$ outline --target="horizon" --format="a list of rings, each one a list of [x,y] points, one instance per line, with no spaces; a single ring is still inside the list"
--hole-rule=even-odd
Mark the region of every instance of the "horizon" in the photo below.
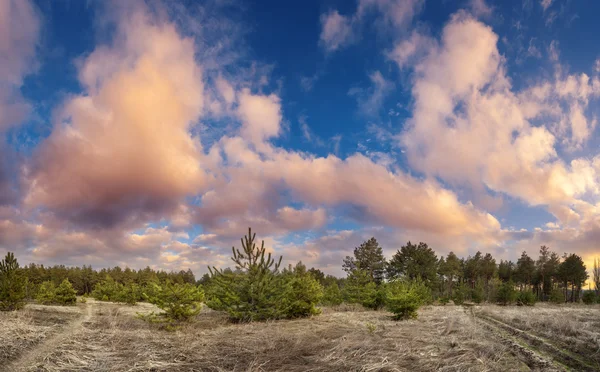
[[[542,244],[555,252],[580,254],[590,271],[600,252],[596,244],[600,231],[600,153],[597,126],[600,91],[600,51],[588,45],[600,27],[592,16],[600,5],[554,0],[491,1],[399,0],[327,0],[297,3],[241,0],[173,1],[82,1],[0,0],[0,256],[11,250],[22,264],[145,268],[168,271],[191,270],[200,278],[208,266],[229,267],[231,250],[250,227],[276,256],[283,256],[283,266],[301,261],[330,275],[342,276],[342,259],[373,235],[389,257],[409,241],[426,243],[441,257],[452,251],[462,259],[481,251],[498,259],[516,261],[523,251],[535,260]]]

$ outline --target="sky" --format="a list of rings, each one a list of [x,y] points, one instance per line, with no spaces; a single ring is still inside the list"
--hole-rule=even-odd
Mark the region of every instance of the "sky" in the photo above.
[[[463,258],[478,251],[514,261],[525,251],[535,258],[542,244],[556,252],[581,254],[589,269],[600,250],[600,139],[597,135],[600,89],[600,48],[595,45],[600,2],[578,0],[373,0],[284,2],[267,0],[148,1],[0,0],[0,255],[12,250],[22,264],[115,266],[177,270],[191,268],[198,277],[210,266],[231,267],[230,252],[250,226],[270,252],[283,256],[284,264],[300,262],[340,276],[342,259],[363,241],[375,235],[389,257],[408,241],[428,243],[440,256],[452,251]]]

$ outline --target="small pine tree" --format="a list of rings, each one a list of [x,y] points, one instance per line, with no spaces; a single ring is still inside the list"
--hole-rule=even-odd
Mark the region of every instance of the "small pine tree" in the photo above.
[[[323,288],[319,282],[311,275],[306,271],[306,267],[303,264],[299,263],[289,275],[284,276],[284,289],[281,298],[282,313],[285,318],[296,318],[316,315],[322,312],[316,306],[321,300],[323,296]]]
[[[143,295],[146,300],[164,311],[163,317],[170,322],[188,321],[200,312],[204,298],[204,292],[198,287],[189,283],[179,284],[168,280],[161,286],[153,284],[152,296],[145,293]]]
[[[336,306],[340,305],[343,301],[343,297],[341,292],[337,283],[333,283],[324,288],[324,294],[322,300],[322,304],[328,306]]]
[[[582,301],[586,304],[593,304],[597,303],[597,297],[595,293],[595,292],[587,290],[583,295]]]
[[[37,293],[36,300],[38,303],[46,305],[54,303],[56,299],[56,287],[52,281],[44,281],[39,287]]]
[[[92,292],[91,295],[93,298],[99,301],[118,301],[121,294],[123,290],[123,286],[119,283],[114,280],[110,275],[106,275],[105,279],[99,283],[97,283]]]
[[[386,286],[386,297],[385,299],[386,307],[390,312],[394,313],[394,319],[399,320],[413,318],[417,318],[417,310],[431,298],[431,294],[429,289],[425,284],[418,280],[414,280],[410,281],[406,280],[397,280],[390,283]]]
[[[466,299],[468,292],[468,288],[464,283],[460,283],[454,290],[452,294],[452,299],[455,305],[462,305]]]
[[[24,307],[25,290],[19,270],[19,265],[12,252],[8,252],[5,258],[0,263],[0,311],[12,311],[20,309]]]
[[[549,301],[556,304],[560,304],[565,303],[565,297],[564,293],[561,289],[555,288],[557,289],[553,289],[550,293]]]
[[[498,290],[496,296],[496,302],[501,305],[509,305],[515,301],[517,295],[512,281],[509,281],[502,284]]]
[[[131,282],[122,287],[121,291],[118,297],[118,302],[124,303],[131,306],[135,305],[140,298],[142,293],[140,287],[135,283]]]
[[[345,283],[343,291],[343,296],[346,303],[355,303],[363,305],[365,307],[374,309],[378,307],[378,293],[376,284],[372,281],[368,272],[360,269],[356,269],[351,271]]]
[[[526,290],[518,293],[516,297],[516,302],[518,306],[534,306],[536,302],[537,299],[534,293],[530,291]]]
[[[77,299],[76,292],[71,283],[68,279],[64,279],[60,285],[56,289],[56,303],[62,305],[72,305],[76,304]]]
[[[484,284],[482,280],[478,280],[475,285],[475,286],[476,287],[471,290],[471,298],[473,302],[478,304],[484,301],[485,295],[485,291]]]
[[[226,311],[232,321],[237,322],[260,321],[285,317],[282,307],[281,296],[284,290],[284,282],[278,271],[281,261],[281,256],[277,262],[271,257],[271,253],[265,253],[264,240],[259,248],[255,242],[255,236],[249,227],[248,235],[241,239],[242,251],[232,246],[232,260],[236,263],[237,272],[209,268],[211,279],[207,291],[207,304],[211,309]]]

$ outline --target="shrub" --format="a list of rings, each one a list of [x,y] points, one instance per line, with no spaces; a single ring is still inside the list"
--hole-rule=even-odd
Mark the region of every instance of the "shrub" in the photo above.
[[[77,299],[75,290],[72,285],[68,279],[64,279],[62,283],[56,288],[56,296],[55,303],[62,305],[72,305],[76,303]]]
[[[321,303],[327,306],[336,306],[340,305],[343,301],[343,297],[341,292],[337,283],[333,283],[324,289],[324,294]]]
[[[592,304],[597,303],[597,298],[596,294],[592,291],[586,291],[583,295],[582,301],[586,304]]]
[[[565,298],[563,290],[556,288],[558,289],[553,289],[550,294],[549,301],[553,303],[558,304],[565,303]]]
[[[368,308],[374,309],[379,308],[381,296],[378,296],[378,289],[376,284],[372,281],[368,272],[364,270],[354,269],[348,276],[343,289],[343,297],[346,302],[360,304]]]
[[[117,297],[116,301],[130,305],[135,305],[140,298],[142,293],[140,287],[132,282],[122,287],[120,292]],[[153,294],[149,291],[146,291],[150,294]]]
[[[464,283],[460,283],[460,285],[455,288],[452,294],[452,299],[455,305],[462,305],[467,297],[468,289],[465,285]]]
[[[450,298],[446,296],[443,296],[439,298],[439,300],[440,304],[444,306],[449,303],[450,299]]]
[[[496,294],[496,302],[501,305],[506,305],[510,304],[514,302],[516,298],[516,293],[514,288],[514,284],[510,281],[501,284]]]
[[[478,304],[484,301],[485,295],[484,287],[483,283],[480,279],[471,291],[471,298],[473,302]]]
[[[118,302],[123,290],[123,286],[119,283],[114,280],[111,276],[107,275],[104,280],[96,284],[91,294],[94,299],[101,301],[111,301]]]
[[[303,264],[299,263],[292,272],[284,276],[284,290],[282,293],[280,305],[282,308],[282,315],[286,318],[295,318],[320,314],[320,310],[316,306],[321,300],[323,296],[323,288],[317,280],[311,275],[307,273],[306,268]]]
[[[201,303],[204,299],[204,293],[201,288],[188,283],[182,284],[174,283],[168,280],[161,286],[152,283],[152,294],[143,293],[144,298],[149,302],[155,305],[165,312],[160,314],[166,321],[171,322],[187,321],[200,312],[202,305]],[[156,316],[156,314],[151,315]]]
[[[387,284],[386,290],[386,306],[388,310],[394,314],[394,319],[398,320],[412,318],[416,318],[418,308],[426,302],[431,295],[428,288],[421,281],[412,281],[398,280]]]
[[[5,258],[0,263],[0,311],[12,311],[20,309],[24,307],[25,289],[23,283],[24,282],[19,271],[19,265],[13,253],[8,252]]]
[[[45,281],[40,285],[37,293],[36,300],[38,303],[46,305],[51,304],[55,302],[56,294],[56,287],[52,281]]]
[[[534,306],[537,299],[534,293],[530,291],[526,290],[518,293],[516,297],[516,301],[518,306]]]

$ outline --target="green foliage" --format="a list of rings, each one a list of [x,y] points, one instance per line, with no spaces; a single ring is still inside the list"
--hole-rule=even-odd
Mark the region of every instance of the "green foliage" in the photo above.
[[[516,299],[517,294],[516,293],[513,282],[509,281],[510,282],[502,283],[496,294],[496,302],[501,305],[507,305],[513,303]]]
[[[582,301],[586,304],[593,304],[598,302],[597,299],[598,301],[597,295],[592,291],[586,291],[583,295]]]
[[[13,253],[8,252],[5,258],[0,263],[0,311],[11,311],[20,309],[24,306],[25,290],[23,278],[19,271],[19,265]]]
[[[321,303],[327,306],[336,306],[340,305],[343,301],[343,296],[341,292],[337,283],[333,283],[324,289],[324,294]]]
[[[130,305],[135,305],[140,297],[142,296],[142,292],[140,287],[135,283],[131,282],[121,288],[121,290],[117,297],[118,302],[124,303]],[[149,293],[151,291],[146,291]]]
[[[484,301],[485,297],[485,292],[484,285],[483,281],[479,280],[480,281],[477,281],[475,286],[471,291],[471,299],[473,302],[478,304]]]
[[[358,247],[354,248],[354,257],[347,256],[343,261],[343,269],[349,274],[355,270],[359,269],[365,271],[369,274],[370,280],[378,284],[383,281],[387,263],[383,254],[383,250],[375,238],[374,237],[364,242]]]
[[[431,297],[428,287],[420,281],[397,280],[390,283],[386,286],[386,307],[390,312],[394,313],[394,319],[399,320],[417,317],[417,309],[421,306]]]
[[[553,289],[550,293],[549,301],[556,304],[560,304],[565,303],[565,298],[564,291],[561,289],[555,288],[557,289]]]
[[[367,308],[376,309],[380,304],[377,285],[372,281],[368,271],[357,269],[349,273],[342,292],[345,302],[360,304]]]
[[[144,292],[143,295],[146,300],[165,312],[160,314],[166,321],[173,322],[188,321],[200,312],[204,298],[204,293],[201,288],[189,283],[180,284],[167,281],[163,285],[151,284],[152,291],[148,293]]]
[[[320,314],[320,310],[316,306],[323,297],[323,288],[315,278],[311,274],[307,273],[305,266],[299,263],[293,271],[284,277],[284,289],[281,295],[280,305],[282,309],[282,315],[286,318],[297,318]]]
[[[443,306],[444,306],[449,303],[450,299],[450,298],[446,296],[443,296],[439,298],[439,303]]]
[[[516,297],[516,301],[518,306],[534,306],[536,302],[537,299],[534,293],[528,290],[526,290],[518,293]]]
[[[467,286],[463,283],[460,283],[454,290],[452,295],[452,299],[455,305],[462,305],[465,301],[467,297],[469,290]]]
[[[387,267],[387,276],[389,279],[402,278],[413,280],[419,278],[425,282],[432,289],[437,279],[437,267],[438,261],[434,251],[425,243],[422,242],[417,245],[413,244],[409,241],[406,245],[401,247],[401,249],[394,254]]]
[[[55,303],[62,305],[73,305],[77,302],[76,292],[68,279],[64,279],[60,285],[56,288],[55,295]]]
[[[291,293],[286,288],[288,283],[278,271],[281,261],[281,256],[277,263],[266,250],[263,241],[259,248],[255,243],[255,236],[249,228],[248,235],[241,239],[242,251],[232,246],[233,260],[236,264],[236,272],[229,270],[219,270],[215,268],[209,268],[211,275],[210,283],[207,288],[207,304],[210,308],[227,312],[231,321],[237,322],[260,321],[285,317],[290,314],[283,307],[289,305],[292,299],[284,304],[281,300],[283,293]],[[308,282],[294,284],[298,287],[301,287]]]
[[[36,301],[41,304],[47,305],[55,302],[56,292],[56,287],[52,281],[44,281],[39,287],[37,292]]]
[[[94,299],[101,301],[110,301],[117,302],[120,298],[123,288],[122,284],[116,282],[110,275],[106,275],[105,279],[97,284],[94,288],[91,294]]]

